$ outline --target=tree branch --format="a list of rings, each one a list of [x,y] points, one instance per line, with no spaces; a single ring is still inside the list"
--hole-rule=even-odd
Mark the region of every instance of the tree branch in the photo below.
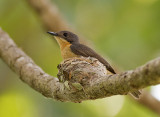
[[[129,92],[144,88],[145,87],[158,84],[160,83],[160,58],[155,59],[140,67],[133,70],[124,72],[120,74],[112,75],[104,75],[106,72],[105,67],[97,60],[93,58],[86,58],[78,59],[76,58],[65,61],[59,66],[59,78],[65,80],[64,82],[60,82],[58,79],[51,76],[47,74],[39,67],[34,63],[32,59],[25,54],[22,50],[18,48],[11,38],[0,28],[0,56],[9,67],[19,75],[20,79],[45,96],[58,100],[63,101],[80,102],[84,100],[90,100],[95,99],[102,98],[115,95],[125,95]],[[68,82],[66,83],[67,78]]]

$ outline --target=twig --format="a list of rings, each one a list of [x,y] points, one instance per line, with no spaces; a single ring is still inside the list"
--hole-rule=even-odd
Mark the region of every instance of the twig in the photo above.
[[[153,111],[159,114],[160,116],[160,102],[156,99],[149,93],[147,91],[143,91],[141,98],[138,100],[138,102],[146,106],[147,107],[148,107]]]

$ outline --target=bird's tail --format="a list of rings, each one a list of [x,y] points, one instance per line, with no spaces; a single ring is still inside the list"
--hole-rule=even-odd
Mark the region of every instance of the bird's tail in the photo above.
[[[135,91],[130,93],[134,98],[139,99],[141,94],[141,91],[137,90],[139,91]]]

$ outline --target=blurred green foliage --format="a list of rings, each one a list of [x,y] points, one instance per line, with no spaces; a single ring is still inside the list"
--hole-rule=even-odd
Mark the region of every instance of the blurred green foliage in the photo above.
[[[117,67],[124,70],[132,69],[160,55],[160,47],[159,49],[160,41],[160,0],[52,0],[58,7],[66,20],[69,22],[70,26],[77,30],[89,40],[91,40],[95,45],[96,50],[104,55],[109,57],[115,65]],[[93,101],[86,101],[80,104],[68,103],[63,103],[44,98],[44,97],[20,81],[16,75],[0,60],[0,117],[52,117],[90,117],[88,116],[97,117],[143,117],[157,117],[157,115],[150,110],[143,106],[130,100],[124,96],[114,96],[109,98]],[[16,43],[45,71],[50,74],[56,76],[57,72],[56,66],[62,61],[57,43],[54,42],[51,37],[47,35],[45,30],[39,18],[32,8],[27,3],[25,0],[0,0],[0,25],[5,31],[9,33]]]

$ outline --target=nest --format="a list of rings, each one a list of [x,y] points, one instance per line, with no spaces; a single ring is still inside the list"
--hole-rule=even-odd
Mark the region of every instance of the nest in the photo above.
[[[92,80],[93,79],[97,78],[101,76],[105,76],[107,73],[106,67],[96,59],[91,57],[78,57],[80,58],[74,57],[76,58],[72,58],[64,60],[62,63],[61,63],[56,67],[60,70],[59,71],[57,75],[57,78],[58,76],[60,82],[66,82],[74,84],[74,83],[77,84],[77,83],[82,85],[82,86],[87,83],[89,84]]]

